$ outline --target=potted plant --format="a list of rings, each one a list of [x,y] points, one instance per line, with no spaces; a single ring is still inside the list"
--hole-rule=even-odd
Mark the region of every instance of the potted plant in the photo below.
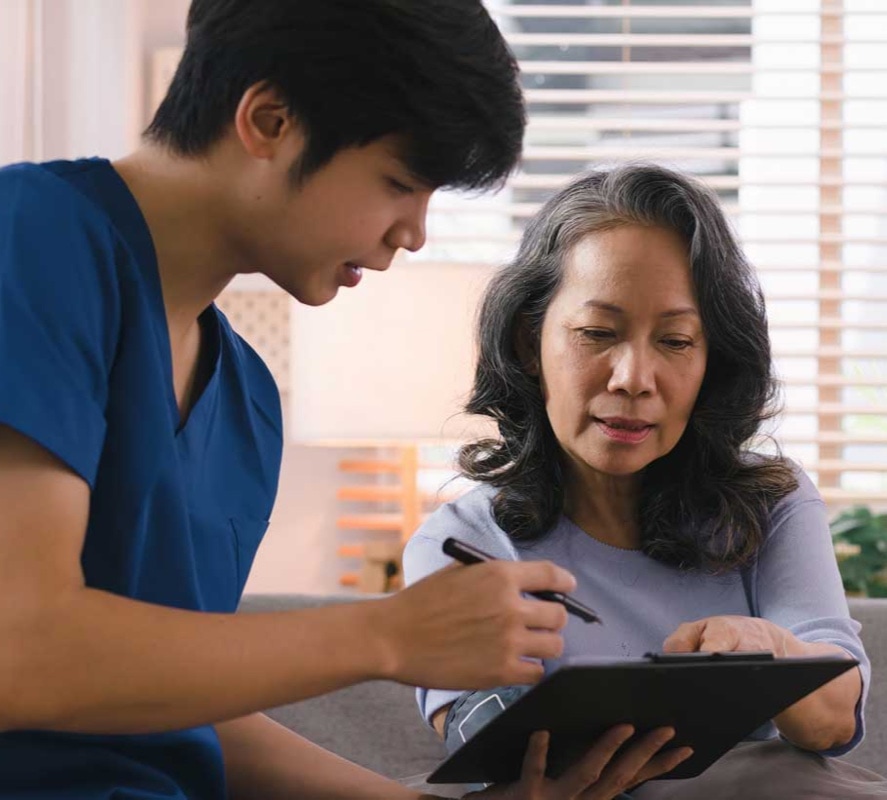
[[[836,554],[845,590],[850,595],[876,597],[887,597],[887,514],[874,514],[870,508],[863,506],[855,506],[840,513],[830,524]]]

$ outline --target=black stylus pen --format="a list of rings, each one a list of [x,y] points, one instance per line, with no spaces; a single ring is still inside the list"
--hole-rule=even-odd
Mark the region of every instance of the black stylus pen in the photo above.
[[[538,599],[560,603],[565,607],[567,611],[588,623],[596,622],[602,625],[602,621],[594,611],[570,596],[560,592],[544,590],[528,593]],[[470,545],[452,537],[448,537],[443,543],[442,548],[444,553],[466,565],[495,560],[493,556]]]

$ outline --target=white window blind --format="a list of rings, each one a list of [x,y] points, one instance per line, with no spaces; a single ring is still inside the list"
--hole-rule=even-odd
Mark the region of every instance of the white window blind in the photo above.
[[[778,371],[784,382],[785,412],[774,429],[776,441],[814,476],[827,502],[834,507],[860,502],[887,507],[887,2],[880,0],[538,0],[490,0],[489,7],[507,35],[521,64],[530,117],[523,166],[498,196],[469,198],[443,193],[433,202],[425,259],[500,263],[513,251],[524,222],[545,198],[581,170],[628,160],[653,160],[697,174],[718,191],[765,286]]]

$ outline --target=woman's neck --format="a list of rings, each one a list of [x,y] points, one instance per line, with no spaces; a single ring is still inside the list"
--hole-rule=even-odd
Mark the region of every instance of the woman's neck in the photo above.
[[[640,549],[640,529],[637,516],[637,509],[640,479],[638,475],[622,476],[612,476],[586,470],[583,474],[574,475],[567,485],[564,514],[591,537],[606,544],[623,549]]]

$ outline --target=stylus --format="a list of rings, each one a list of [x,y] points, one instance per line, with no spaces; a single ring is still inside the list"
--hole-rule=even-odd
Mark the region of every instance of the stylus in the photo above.
[[[594,611],[570,596],[560,592],[542,590],[528,593],[538,599],[560,603],[565,607],[567,611],[588,623],[596,622],[602,625],[602,620]],[[468,544],[449,536],[443,543],[442,548],[444,553],[466,565],[495,560],[493,556]]]

